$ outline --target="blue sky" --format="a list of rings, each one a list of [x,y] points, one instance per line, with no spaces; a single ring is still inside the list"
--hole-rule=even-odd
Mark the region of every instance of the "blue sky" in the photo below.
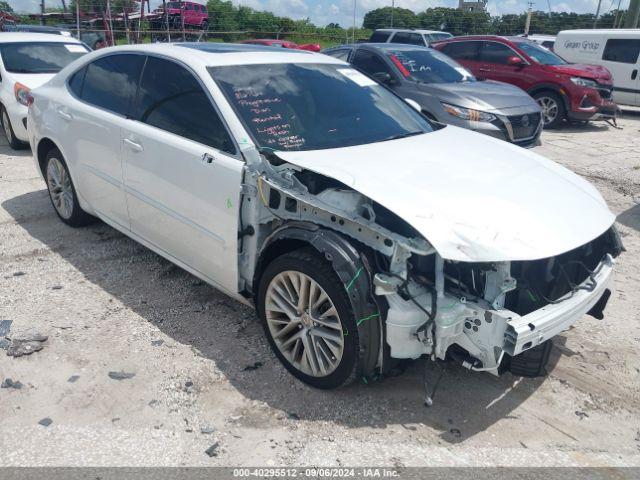
[[[263,10],[269,10],[279,15],[285,15],[296,19],[307,18],[319,25],[325,25],[331,22],[336,22],[344,26],[350,26],[352,22],[354,0],[232,0],[236,4],[240,4]],[[552,11],[564,11],[582,13],[595,13],[597,6],[598,0],[549,0]],[[508,13],[521,13],[527,9],[527,0],[488,0],[488,11],[493,15]],[[457,0],[396,0],[395,6],[420,11],[430,7],[443,6],[450,7],[457,6]],[[358,25],[361,25],[363,14],[374,8],[391,5],[391,0],[356,0],[356,17]],[[24,12],[39,12],[39,0],[8,0],[9,4],[17,11]],[[617,7],[618,0],[602,0],[601,12],[604,13]],[[547,0],[535,0],[534,9],[548,11],[548,5]],[[46,0],[47,6],[61,6],[60,0]],[[622,0],[621,8],[626,8],[630,0]],[[160,0],[151,0],[152,7],[161,2]]]

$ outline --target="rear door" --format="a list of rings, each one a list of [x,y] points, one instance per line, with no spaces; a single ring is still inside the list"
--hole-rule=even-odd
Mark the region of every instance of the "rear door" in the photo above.
[[[613,98],[615,102],[627,105],[640,105],[640,38],[636,39],[626,38],[611,38],[606,41],[602,56],[602,64],[611,71],[614,83],[614,87]]]
[[[133,232],[165,253],[170,258],[176,259],[220,287],[232,293],[237,293],[237,260],[238,204],[243,165],[238,150],[211,99],[200,80],[184,66],[171,60],[149,56],[144,68],[134,115],[123,135],[125,188]]]
[[[471,71],[477,78],[487,78],[486,75],[489,71],[487,66],[483,66],[480,62],[479,55],[480,45],[480,41],[456,41],[454,42],[446,43],[439,49],[444,53],[460,63]]]
[[[121,138],[122,130],[128,122],[127,118],[134,98],[145,56],[136,54],[117,54],[103,57],[89,64],[72,76],[69,82],[69,88],[75,99],[66,105],[57,105],[56,110],[62,128],[68,131],[69,144],[63,146],[67,151],[67,156],[76,160],[78,168],[75,173],[80,177],[75,182],[81,196],[88,201],[93,209],[104,219],[125,229],[129,229],[129,220],[125,199],[123,182]]]

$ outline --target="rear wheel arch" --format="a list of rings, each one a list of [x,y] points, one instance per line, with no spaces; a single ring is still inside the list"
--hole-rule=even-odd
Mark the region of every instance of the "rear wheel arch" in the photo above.
[[[50,139],[45,137],[38,142],[36,154],[39,166],[42,173],[45,178],[47,173],[45,172],[47,156],[50,151],[54,149],[60,150],[58,146]]]

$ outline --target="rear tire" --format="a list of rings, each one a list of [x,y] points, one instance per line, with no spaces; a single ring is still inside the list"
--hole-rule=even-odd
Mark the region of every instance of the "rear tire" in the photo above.
[[[543,128],[551,128],[551,129],[560,127],[566,116],[566,111],[563,100],[557,93],[550,91],[537,92],[533,97],[542,108]]]
[[[67,165],[61,153],[57,148],[54,148],[47,153],[44,164],[44,174],[51,202],[59,218],[66,224],[72,227],[80,227],[93,223],[96,219],[81,208],[77,196]]]
[[[258,293],[257,310],[270,345],[275,354],[288,371],[298,379],[316,388],[327,389],[337,388],[354,378],[358,361],[359,339],[357,326],[345,288],[330,264],[312,248],[306,248],[279,256],[267,266],[261,277]]]
[[[8,143],[11,148],[15,150],[19,150],[26,149],[29,144],[20,140],[16,137],[13,129],[7,112],[5,107],[1,106],[0,110],[1,114],[2,126],[4,130]]]

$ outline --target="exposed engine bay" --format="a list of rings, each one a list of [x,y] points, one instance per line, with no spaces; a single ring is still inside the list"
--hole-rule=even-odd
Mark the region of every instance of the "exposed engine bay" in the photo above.
[[[288,227],[307,229],[316,241],[327,230],[346,238],[360,257],[342,263],[334,261],[336,253],[322,252],[332,264],[355,302],[367,306],[358,314],[358,329],[372,321],[381,332],[369,355],[373,359],[371,367],[365,374],[382,373],[390,359],[415,359],[426,355],[432,360],[454,359],[469,369],[499,375],[514,357],[550,344],[549,339],[567,328],[587,312],[600,319],[610,292],[608,288],[615,258],[624,250],[614,226],[585,244],[556,256],[531,260],[484,262],[453,261],[443,258],[427,239],[407,222],[383,206],[336,180],[287,163],[273,153],[262,151],[249,160],[242,191],[239,251],[240,290],[248,299],[254,295],[256,278],[270,250],[304,241],[300,233],[290,236]],[[544,365],[536,365],[533,370],[512,368],[515,374],[535,376]],[[357,279],[361,283],[357,298],[350,285]]]

